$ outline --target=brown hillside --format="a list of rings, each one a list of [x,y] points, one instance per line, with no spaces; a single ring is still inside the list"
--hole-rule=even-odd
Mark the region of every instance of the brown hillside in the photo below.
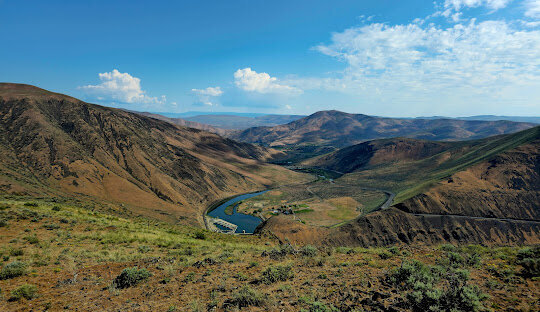
[[[398,208],[406,212],[463,215],[521,219],[540,220],[540,139],[532,143],[522,146],[497,156],[492,159],[455,174],[423,194],[415,196],[397,205]]]
[[[262,232],[271,232],[283,241],[287,239],[299,243],[307,243],[329,245],[345,245],[376,246],[406,243],[438,244],[444,242],[456,243],[509,244],[540,244],[540,138],[497,155],[453,174],[420,194],[407,199],[393,207],[361,217],[338,228],[326,229],[305,226],[284,216],[268,220],[261,229]],[[521,135],[537,134],[537,129],[531,129]]]
[[[13,84],[0,84],[0,190],[4,192],[64,196],[85,196],[109,202],[127,204],[132,211],[172,221],[184,219],[191,223],[201,218],[200,213],[208,205],[218,199],[235,194],[259,189],[300,175],[276,166],[262,163],[277,152],[271,150],[222,138],[217,135],[195,129],[180,127],[161,121],[120,110],[89,104],[67,96],[46,91],[32,86]]]
[[[346,173],[351,172],[368,167],[395,162],[403,162],[423,159],[440,153],[450,148],[453,144],[449,142],[440,142],[399,138],[395,139],[390,139],[369,141],[344,148],[334,152],[307,160],[301,164],[314,167],[323,167],[332,170]]]

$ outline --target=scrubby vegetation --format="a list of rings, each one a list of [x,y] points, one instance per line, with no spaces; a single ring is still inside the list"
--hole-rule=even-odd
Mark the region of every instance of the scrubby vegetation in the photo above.
[[[233,298],[232,298],[226,302],[225,306],[232,306],[240,308],[250,307],[251,306],[255,306],[259,307],[265,305],[266,299],[264,295],[248,286],[244,286],[233,294]]]
[[[450,311],[454,312],[463,311],[480,311],[485,310],[482,301],[488,297],[476,286],[468,284],[470,274],[468,270],[445,265],[429,266],[417,261],[404,262],[401,266],[391,271],[386,276],[387,280],[392,285],[401,291],[406,291],[402,301],[404,307],[409,307],[414,311]]]
[[[266,284],[270,284],[281,281],[286,281],[294,277],[294,273],[292,271],[292,265],[277,265],[269,267],[264,271],[262,273],[261,281]]]
[[[113,282],[113,286],[117,288],[122,289],[134,286],[143,281],[147,280],[151,275],[149,271],[145,269],[139,269],[136,267],[131,268],[126,268],[115,278]]]
[[[465,246],[417,247],[397,246],[382,248],[299,246],[286,242],[281,244],[271,238],[255,236],[231,236],[134,217],[127,218],[81,205],[33,200],[38,206],[24,206],[28,199],[3,199],[7,208],[0,211],[4,217],[9,216],[9,225],[3,228],[0,237],[0,310],[21,310],[29,299],[36,310],[98,310],[189,311],[360,311],[387,310],[444,311],[453,304],[458,311],[503,310],[508,309],[534,311],[539,291],[538,269],[539,247],[499,247]],[[204,233],[204,239],[198,237],[197,233]],[[31,244],[33,236],[39,241]]]
[[[526,248],[519,251],[517,255],[517,264],[521,265],[522,269],[521,274],[526,277],[536,278],[540,277],[540,246],[536,246],[531,248]]]
[[[4,265],[0,271],[0,280],[3,280],[10,279],[24,275],[26,272],[26,264],[22,262],[18,261],[14,261],[5,265]]]
[[[29,284],[25,284],[16,288],[11,292],[11,297],[8,299],[11,301],[17,301],[22,299],[23,298],[29,300],[33,299],[38,296],[37,295],[38,291],[37,286]]]

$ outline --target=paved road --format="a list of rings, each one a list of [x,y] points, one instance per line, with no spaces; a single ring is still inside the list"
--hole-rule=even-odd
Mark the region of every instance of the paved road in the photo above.
[[[465,215],[445,214],[429,214],[411,213],[416,216],[429,217],[450,217],[462,219],[483,220],[493,220],[505,222],[516,222],[525,223],[540,224],[540,220],[525,219],[507,218],[488,217],[470,216]],[[353,185],[346,185],[352,187],[356,187],[360,189],[367,190],[378,191],[386,193],[388,197],[386,201],[380,206],[376,209],[371,212],[373,212],[389,208],[391,206],[396,195],[393,192],[385,190],[374,188],[364,187],[360,187]],[[333,170],[321,168],[317,168],[320,169],[330,171],[342,175],[346,174],[344,173]]]
[[[464,215],[448,214],[428,214],[414,213],[410,213],[416,216],[427,217],[448,217],[462,219],[485,220],[493,220],[507,222],[516,222],[527,223],[540,224],[539,220],[526,219],[506,218],[489,217],[471,216]]]
[[[390,191],[376,188],[368,187],[364,187],[356,185],[346,184],[341,184],[340,186],[336,185],[336,187],[354,187],[358,189],[372,191],[377,191],[385,193],[388,196],[386,201],[380,206],[372,211],[372,212],[389,208],[392,204],[396,194]],[[317,169],[333,172],[340,175],[344,175],[345,173],[330,169],[320,168],[315,168],[313,169]],[[310,187],[307,188],[307,191],[314,195],[320,199],[320,197],[310,190]]]

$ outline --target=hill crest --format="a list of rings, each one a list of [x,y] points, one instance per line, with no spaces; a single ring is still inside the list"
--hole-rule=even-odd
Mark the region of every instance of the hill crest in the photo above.
[[[356,144],[370,140],[397,137],[403,137],[419,139],[443,141],[453,141],[478,139],[490,136],[515,132],[527,129],[536,126],[535,124],[506,121],[487,121],[443,119],[409,119],[378,117],[359,114],[350,114],[334,110],[317,112],[311,115],[289,123],[272,127],[256,127],[232,134],[231,138],[241,141],[269,146],[291,146],[308,145],[331,146],[339,148]]]

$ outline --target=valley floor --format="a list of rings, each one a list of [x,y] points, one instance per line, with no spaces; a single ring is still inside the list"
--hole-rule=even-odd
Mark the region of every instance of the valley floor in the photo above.
[[[328,227],[337,226],[378,209],[388,200],[388,194],[381,190],[375,189],[370,189],[357,185],[343,183],[339,180],[334,180],[326,178],[319,178],[318,180],[306,183],[291,185],[275,188],[264,194],[243,201],[238,207],[239,212],[261,216],[266,219],[283,212],[294,213],[293,218],[307,225]]]
[[[426,311],[428,306],[436,306],[444,310],[448,305],[459,304],[462,310],[477,311],[490,310],[539,311],[540,279],[538,269],[540,249],[533,247],[506,247],[488,248],[476,245],[456,247],[449,245],[434,247],[397,246],[389,248],[358,248],[279,245],[271,236],[231,236],[139,218],[125,218],[76,205],[18,197],[3,197],[0,204],[0,311],[235,311],[422,311]]]

